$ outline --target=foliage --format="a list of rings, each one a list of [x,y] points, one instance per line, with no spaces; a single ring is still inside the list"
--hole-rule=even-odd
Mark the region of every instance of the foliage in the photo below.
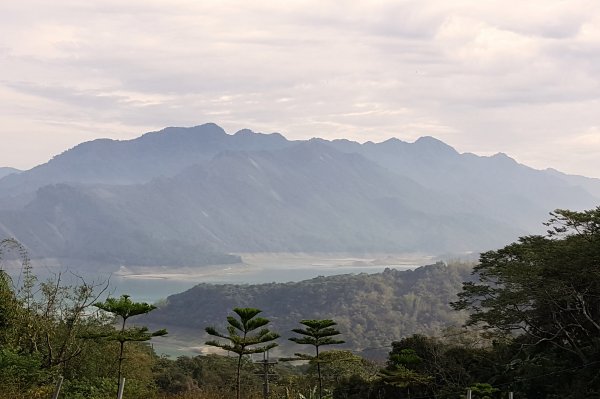
[[[335,399],[431,397],[449,399],[463,396],[469,387],[475,399],[506,397],[507,390],[515,391],[515,397],[533,397],[543,399],[600,397],[600,326],[600,208],[582,212],[556,210],[547,224],[548,236],[526,236],[503,248],[483,253],[471,279],[465,278],[464,287],[453,307],[470,313],[466,327],[447,327],[438,336],[412,335],[393,341],[384,370],[348,350],[322,351],[322,346],[341,342],[332,319],[304,319],[291,341],[315,347],[315,354],[297,354],[296,359],[309,360],[308,366],[276,365],[271,397],[302,398],[321,396],[313,378],[318,374]],[[261,382],[250,355],[273,348],[278,335],[266,328],[269,320],[257,316],[262,312],[254,308],[234,308],[234,316],[228,316],[226,333],[209,326],[206,331],[219,339],[206,342],[238,355],[234,357],[214,355],[169,359],[157,357],[145,342],[155,334],[142,327],[125,328],[126,319],[152,311],[153,305],[133,303],[127,296],[98,303],[98,307],[122,318],[121,329],[115,329],[114,320],[85,311],[96,292],[94,284],[65,285],[59,274],[52,280],[38,282],[17,242],[9,241],[0,246],[3,251],[16,250],[24,266],[24,277],[15,282],[0,271],[0,399],[48,398],[59,373],[65,376],[64,397],[100,399],[112,398],[117,391],[114,382],[120,361],[128,358],[126,393],[127,399],[218,399],[231,397],[244,384],[248,398],[260,398]],[[391,271],[372,276],[342,276],[305,282],[303,295],[292,285],[247,286],[228,291],[225,302],[246,295],[261,298],[264,292],[278,292],[297,304],[336,297],[351,300],[348,309],[360,309],[367,301],[385,300],[381,308],[398,306],[396,312],[413,312],[413,322],[433,317],[442,307],[423,305],[436,303],[432,291],[436,283],[442,283],[442,290],[450,290],[454,280],[465,275],[466,267],[449,267],[439,264],[408,273]],[[355,324],[349,314],[343,326],[350,326],[354,338],[365,332],[359,312]],[[404,319],[378,319],[379,325],[395,331]],[[362,338],[365,345],[389,345],[370,336]],[[214,295],[206,312],[213,312],[222,297]],[[290,319],[300,313],[278,303],[280,311],[288,310]],[[344,292],[355,289],[360,294],[346,298]],[[318,284],[328,281],[336,283],[325,287]],[[332,287],[339,292],[330,297]],[[319,292],[322,298],[310,297]]]
[[[168,326],[170,331],[175,332],[179,329],[200,329],[219,322],[223,314],[240,303],[249,303],[272,316],[273,327],[280,331],[288,331],[297,327],[299,319],[334,319],[343,333],[347,346],[357,350],[376,347],[386,347],[393,341],[414,333],[436,334],[448,325],[461,325],[466,319],[466,312],[453,312],[448,303],[454,301],[463,281],[471,279],[472,265],[455,262],[447,265],[440,263],[411,270],[401,270],[387,269],[383,272],[370,274],[351,274],[323,277],[298,282],[239,285],[225,284],[200,284],[185,292],[169,296],[166,304],[148,315],[148,324]],[[369,356],[385,359],[386,349],[369,349]],[[290,343],[281,342],[282,347],[290,348]]]
[[[576,212],[557,210],[548,224],[553,228],[547,237],[539,236],[521,237],[519,241],[499,250],[487,252],[481,255],[481,261],[474,271],[479,277],[480,283],[466,283],[454,306],[459,309],[468,309],[473,311],[468,324],[481,324],[485,327],[505,332],[515,332],[527,335],[533,344],[550,344],[567,355],[579,357],[582,362],[590,360],[587,351],[597,347],[600,342],[594,337],[600,337],[600,234],[600,207],[594,211]]]
[[[355,377],[359,378],[365,381],[372,381],[376,379],[379,368],[377,364],[362,357],[348,350],[334,350],[323,351],[319,355],[319,362],[314,361],[310,362],[307,371],[309,375],[315,373],[317,364],[320,364],[323,381],[332,386],[334,386],[343,381]]]
[[[74,274],[58,273],[52,278],[40,282],[34,274],[25,249],[14,239],[0,241],[0,255],[7,257],[14,254],[21,262],[21,274],[12,279],[0,269],[0,387],[0,399],[4,393],[12,398],[46,398],[50,396],[59,374],[64,376],[63,392],[70,397],[113,397],[114,383],[110,390],[105,389],[106,381],[113,381],[117,373],[116,360],[119,353],[119,345],[113,341],[103,340],[99,338],[116,333],[112,320],[99,314],[90,312],[91,303],[96,301],[109,285],[105,282],[89,282]],[[153,387],[153,377],[151,369],[155,356],[147,345],[133,344],[123,353],[132,363],[128,371],[129,380],[125,390],[128,398],[151,398]],[[92,338],[82,340],[83,336]]]
[[[98,302],[93,305],[104,311],[112,314],[121,318],[122,322],[120,330],[86,335],[85,338],[103,338],[110,341],[117,341],[119,344],[118,369],[117,381],[120,384],[122,372],[122,364],[124,360],[124,351],[125,343],[130,342],[140,342],[147,341],[154,337],[167,335],[167,332],[164,328],[150,333],[147,327],[132,327],[126,328],[126,323],[129,318],[148,313],[157,308],[153,305],[150,305],[144,302],[134,302],[130,300],[128,295],[122,295],[119,299],[113,298],[109,298],[104,302]]]
[[[206,327],[206,332],[210,335],[225,339],[229,342],[227,343],[222,343],[216,340],[208,340],[205,345],[215,346],[238,355],[238,361],[236,375],[236,390],[237,398],[240,399],[241,389],[241,371],[242,361],[244,356],[256,353],[262,353],[277,346],[277,343],[271,342],[279,337],[279,334],[273,332],[265,327],[269,322],[267,318],[257,317],[262,311],[255,308],[234,308],[233,311],[238,316],[239,320],[233,316],[227,316],[227,334],[220,333],[215,327]]]
[[[156,385],[162,392],[175,395],[194,394],[199,396],[216,395],[223,397],[229,397],[235,392],[236,382],[237,359],[232,357],[213,354],[192,357],[182,356],[174,360],[163,358],[159,359],[154,368]],[[249,393],[262,392],[262,382],[252,361],[245,356],[242,361],[241,378],[242,384]]]
[[[480,326],[494,333],[515,335],[509,369],[515,376],[531,374],[532,370],[540,374],[557,373],[550,379],[541,378],[533,383],[522,384],[521,389],[532,392],[563,392],[564,397],[593,397],[600,389],[600,380],[593,370],[597,369],[600,350],[600,207],[586,211],[556,210],[546,224],[549,228],[547,236],[527,236],[501,249],[483,253],[474,271],[480,282],[466,282],[457,302],[452,305],[457,309],[470,311],[469,325]]]
[[[496,388],[493,388],[490,384],[486,383],[477,383],[467,388],[471,390],[472,395],[472,399],[491,399],[495,393],[500,390]]]
[[[310,345],[314,347],[315,351],[315,356],[299,353],[295,354],[296,358],[292,360],[307,360],[316,365],[318,382],[318,389],[319,397],[322,398],[323,394],[321,366],[322,360],[319,351],[320,346],[324,346],[344,343],[345,341],[333,338],[341,333],[333,327],[338,324],[329,319],[321,320],[303,320],[299,322],[307,328],[295,328],[292,331],[301,336],[289,338],[290,341],[303,345]]]
[[[48,380],[50,376],[48,372],[41,367],[42,361],[40,354],[23,354],[7,348],[2,348],[0,351],[0,380],[5,387],[12,387],[17,391],[25,391],[30,389],[39,384]]]

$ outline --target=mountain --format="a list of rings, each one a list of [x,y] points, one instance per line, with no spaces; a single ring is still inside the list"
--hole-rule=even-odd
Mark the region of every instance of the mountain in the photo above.
[[[100,139],[83,143],[56,156],[48,162],[18,174],[0,179],[0,197],[21,195],[32,192],[45,185],[59,183],[109,184],[125,185],[147,182],[154,178],[164,176],[173,176],[189,166],[209,161],[215,155],[224,150],[267,150],[285,147],[289,142],[279,134],[259,134],[246,129],[230,135],[217,125],[210,123],[189,128],[169,127],[157,132],[147,133],[136,139],[123,141],[106,139]]]
[[[393,172],[413,180],[443,195],[457,196],[467,203],[469,209],[476,209],[478,213],[499,219],[528,231],[546,219],[548,212],[558,208],[569,208],[584,209],[600,203],[600,180],[573,176],[567,178],[548,171],[536,170],[518,163],[505,154],[499,153],[490,157],[483,157],[468,153],[460,154],[450,146],[432,137],[423,137],[412,143],[407,143],[394,138],[381,143],[368,142],[363,145],[351,145],[347,142],[336,140],[331,143],[341,151],[358,153]]]
[[[17,169],[9,167],[0,167],[0,179],[1,179],[6,176],[15,173],[20,173],[21,171]]]
[[[205,252],[390,252],[419,251],[434,252],[461,251],[492,246],[500,235],[509,240],[515,231],[509,226],[465,211],[459,201],[449,201],[409,179],[398,176],[359,155],[342,153],[319,141],[299,142],[283,150],[254,152],[234,151],[222,152],[205,165],[196,165],[171,178],[160,178],[141,185],[48,185],[38,190],[34,199],[22,210],[0,211],[0,230],[25,242],[35,256],[90,259],[123,264],[166,264],[174,265],[222,263],[217,256],[206,257]]]
[[[279,134],[262,134],[244,130],[230,136],[213,123],[191,128],[169,128],[126,141],[100,140],[84,143],[35,168],[0,178],[0,237],[16,237],[30,249],[32,256],[101,261],[115,265],[201,265],[239,262],[238,252],[397,252],[418,251],[433,254],[479,251],[504,245],[521,235],[544,231],[541,223],[554,208],[587,209],[599,203],[594,179],[579,178],[548,171],[539,171],[517,163],[505,154],[486,157],[460,153],[436,138],[424,137],[411,144],[393,138],[384,142],[361,144],[345,140],[289,141]]]
[[[554,169],[549,168],[545,172],[562,180],[573,186],[580,186],[598,198],[600,198],[600,179],[596,178],[591,178],[582,176],[566,174]]]
[[[282,336],[281,345],[289,337],[293,335],[290,330],[298,327],[298,321],[305,319],[334,319],[337,323],[348,348],[358,350],[389,345],[390,342],[415,333],[435,333],[450,325],[461,325],[466,315],[451,310],[449,302],[456,300],[456,293],[460,291],[463,282],[471,279],[471,266],[462,264],[447,265],[438,263],[413,270],[401,271],[387,268],[383,273],[367,274],[352,274],[323,277],[297,282],[260,284],[256,285],[200,284],[182,293],[169,296],[165,302],[138,322],[168,329],[171,333],[179,330],[196,331],[200,342],[206,326],[222,326],[234,307],[255,307],[261,309],[264,316],[271,320],[270,326]]]

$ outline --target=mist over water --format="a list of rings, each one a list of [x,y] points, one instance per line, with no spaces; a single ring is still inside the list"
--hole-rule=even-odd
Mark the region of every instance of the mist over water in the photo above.
[[[89,285],[95,285],[97,293],[108,284],[103,296],[119,296],[125,294],[129,295],[136,301],[155,303],[170,296],[187,290],[200,283],[219,284],[254,284],[295,282],[314,278],[320,276],[330,276],[343,274],[376,273],[381,272],[388,268],[403,270],[411,269],[436,262],[438,258],[431,255],[414,253],[365,255],[331,254],[257,253],[241,254],[244,263],[228,265],[218,265],[202,267],[174,267],[162,266],[146,267],[122,266],[72,260],[38,259],[32,261],[32,272],[40,281],[55,280],[60,276],[61,282],[67,285],[80,285],[84,282]],[[4,264],[17,286],[22,279],[22,272],[20,263],[13,261]]]
[[[182,279],[166,277],[162,278],[138,276],[134,277],[120,276],[111,276],[111,290],[114,296],[125,294],[130,295],[138,301],[154,303],[171,295],[187,290],[200,283],[227,284],[245,284],[280,283],[298,281],[314,278],[320,276],[328,276],[352,273],[376,273],[381,272],[390,266],[367,266],[365,267],[308,267],[289,269],[273,269],[269,268],[243,273],[236,273],[226,269],[221,274],[208,276],[203,278],[196,278],[192,276],[188,279]],[[420,265],[412,266],[393,266],[392,268],[403,270],[412,269]]]

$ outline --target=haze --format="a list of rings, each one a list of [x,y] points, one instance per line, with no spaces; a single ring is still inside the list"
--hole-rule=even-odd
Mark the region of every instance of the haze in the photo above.
[[[314,137],[380,141],[392,136],[410,141],[430,134],[462,151],[485,155],[503,151],[523,163],[538,168],[553,167],[569,173],[600,177],[600,69],[600,3],[596,1],[370,1],[346,2],[324,1],[281,2],[128,0],[124,1],[26,0],[0,3],[0,139],[0,165],[27,169],[82,141],[103,137],[126,139],[170,125],[189,126],[214,121],[231,132],[246,127],[265,132],[278,131],[293,139]]]

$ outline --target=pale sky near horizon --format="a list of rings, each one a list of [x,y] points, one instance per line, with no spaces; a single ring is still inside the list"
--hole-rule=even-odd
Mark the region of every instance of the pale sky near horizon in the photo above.
[[[490,155],[501,151],[529,166],[541,169],[551,167],[570,173],[600,178],[600,0],[501,0],[335,1],[321,0],[289,1],[109,0],[8,0],[0,2],[0,165],[28,169],[81,142],[99,138],[128,139],[168,126],[191,126],[214,121],[231,133],[243,128],[264,132],[279,132],[291,139],[318,137],[378,142],[393,136],[409,142],[421,136],[435,136],[462,152]]]

